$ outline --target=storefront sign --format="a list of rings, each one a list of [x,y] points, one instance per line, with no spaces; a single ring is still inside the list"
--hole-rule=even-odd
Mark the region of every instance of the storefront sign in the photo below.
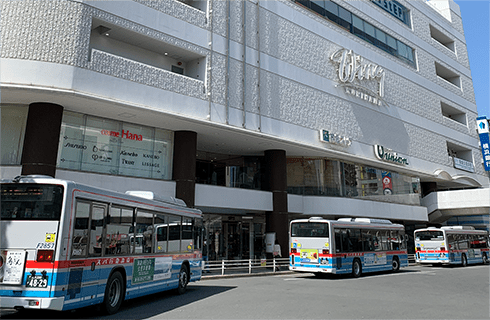
[[[477,120],[477,128],[479,135],[483,159],[483,163],[485,171],[490,171],[490,148],[489,121],[485,118],[487,117],[478,117]]]
[[[349,147],[352,143],[351,139],[347,137],[340,135],[341,134],[332,133],[327,130],[322,129],[321,131],[320,129],[320,141],[325,142],[337,145],[344,147]]]
[[[395,1],[389,0],[370,0],[374,3],[392,15],[406,24],[408,24],[408,10],[402,5]]]
[[[349,94],[378,105],[381,105],[381,98],[384,97],[384,88],[385,72],[383,68],[378,65],[370,63],[365,63],[360,55],[355,54],[352,50],[340,49],[331,55],[330,60],[338,65],[338,79],[341,83],[348,84],[351,89],[345,92]],[[371,90],[368,85],[374,81],[376,85],[376,90]],[[366,94],[366,92],[373,92],[370,94]]]
[[[475,172],[474,166],[473,163],[459,158],[454,157],[453,159],[454,161],[454,166],[455,168],[469,172]]]
[[[168,166],[170,162],[171,148],[172,142],[165,130],[129,124],[108,120],[88,117],[85,125],[76,125],[69,123],[63,123],[60,147],[59,167],[63,168],[123,175],[167,179],[170,175]]]
[[[407,165],[409,165],[407,158],[398,155],[397,153],[392,150],[379,145],[375,145],[374,147],[374,151],[377,158],[383,161],[390,162],[398,164]]]

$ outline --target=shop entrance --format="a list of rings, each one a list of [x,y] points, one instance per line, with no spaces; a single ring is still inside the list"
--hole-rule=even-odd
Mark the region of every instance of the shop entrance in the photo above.
[[[206,230],[206,245],[203,254],[209,261],[218,260],[230,260],[253,259],[260,258],[264,250],[264,235],[263,231],[265,227],[265,223],[261,221],[261,217],[252,217],[248,216],[244,218],[241,216],[224,216],[218,215],[204,214],[204,223]]]

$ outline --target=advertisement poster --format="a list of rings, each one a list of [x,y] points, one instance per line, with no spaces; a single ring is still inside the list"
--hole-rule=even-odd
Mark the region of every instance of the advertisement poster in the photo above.
[[[157,280],[170,279],[171,275],[172,261],[172,257],[159,257],[157,258],[153,258],[135,259],[133,266],[133,274],[132,283],[135,284],[153,281]]]
[[[386,254],[387,253],[367,253],[365,254],[364,255],[364,265],[368,266],[373,265],[384,265],[387,263]]]
[[[316,249],[301,249],[300,252],[300,261],[303,262],[317,263],[318,261],[318,250]]]
[[[382,171],[382,175],[383,193],[385,195],[389,195],[393,194],[393,188],[392,181],[391,172]]]

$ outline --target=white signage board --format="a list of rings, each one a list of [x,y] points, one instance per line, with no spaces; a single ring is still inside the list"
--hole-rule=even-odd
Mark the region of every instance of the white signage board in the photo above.
[[[18,285],[22,284],[23,279],[25,262],[26,252],[24,251],[8,251],[7,253],[6,260],[3,265],[4,269],[3,280],[3,284],[9,284]]]

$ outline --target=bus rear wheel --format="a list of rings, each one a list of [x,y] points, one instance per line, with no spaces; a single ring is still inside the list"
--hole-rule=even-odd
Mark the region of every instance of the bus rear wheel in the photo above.
[[[392,271],[396,272],[400,270],[400,265],[399,258],[397,257],[393,257],[392,264]]]
[[[465,254],[462,254],[461,259],[461,265],[462,267],[466,267],[467,265],[467,259]]]
[[[177,290],[178,294],[184,294],[186,291],[187,285],[189,281],[189,274],[187,266],[183,264],[181,267],[179,274],[178,286]]]
[[[107,314],[112,314],[116,313],[119,309],[124,299],[124,283],[123,278],[120,272],[116,271],[110,277],[107,283],[105,292],[103,305],[104,309]]]
[[[359,259],[355,259],[353,262],[352,267],[352,275],[354,278],[358,278],[361,276],[362,272],[362,267],[361,263]]]

